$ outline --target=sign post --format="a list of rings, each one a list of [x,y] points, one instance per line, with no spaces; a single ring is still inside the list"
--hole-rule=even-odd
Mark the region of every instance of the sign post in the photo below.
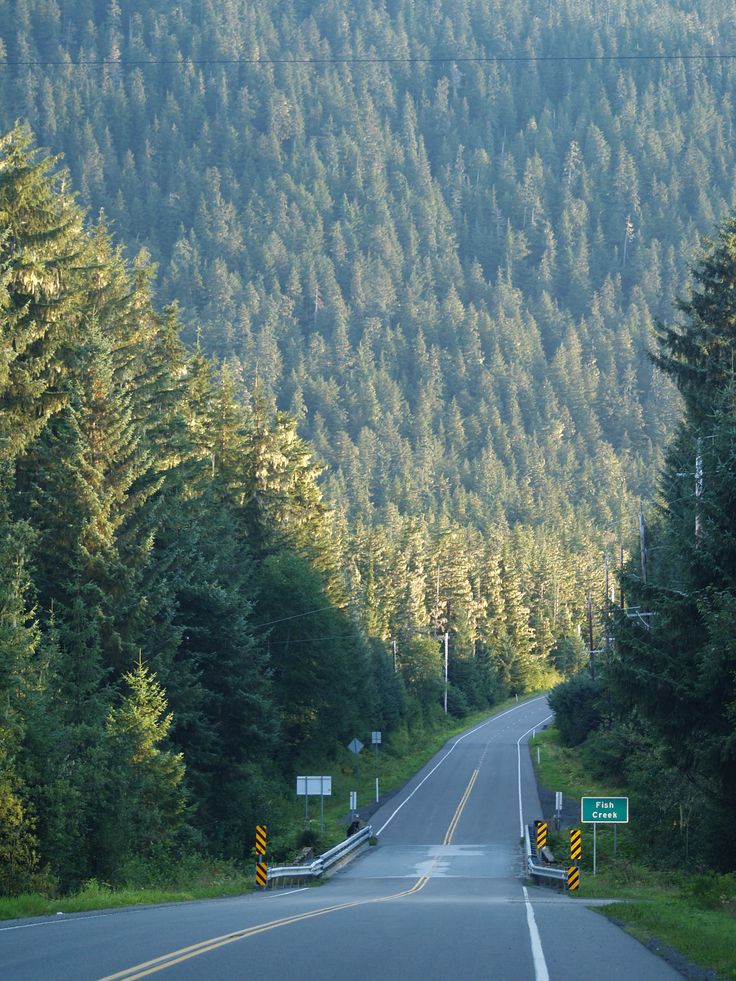
[[[601,795],[597,797],[581,797],[581,823],[593,823],[593,874],[597,874],[597,824],[610,824],[614,826],[614,831],[619,823],[629,823],[629,798]]]
[[[374,748],[375,770],[376,798],[376,803],[379,803],[379,749],[382,739],[381,731],[372,731],[371,738],[372,744]]]
[[[357,778],[360,782],[360,754],[365,745],[356,737],[347,745],[348,750],[355,754],[357,758]]]
[[[331,796],[332,789],[331,776],[297,776],[296,781],[296,795],[305,797],[305,828],[308,827],[308,800],[309,796],[320,796],[320,830],[324,831],[324,796]]]
[[[256,825],[255,849],[258,856],[256,867],[256,884],[262,888],[266,888],[267,884],[267,867],[266,860],[267,834],[267,825]]]

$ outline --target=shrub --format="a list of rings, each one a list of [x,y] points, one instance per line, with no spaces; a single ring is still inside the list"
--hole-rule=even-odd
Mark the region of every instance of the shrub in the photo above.
[[[602,689],[600,682],[591,678],[587,673],[581,673],[556,686],[549,695],[549,703],[556,716],[556,723],[563,745],[576,746],[581,744],[591,732],[600,726],[602,719],[602,707],[601,703]]]
[[[710,873],[688,877],[680,888],[684,897],[703,909],[710,910],[722,909],[736,904],[736,873],[721,875]]]

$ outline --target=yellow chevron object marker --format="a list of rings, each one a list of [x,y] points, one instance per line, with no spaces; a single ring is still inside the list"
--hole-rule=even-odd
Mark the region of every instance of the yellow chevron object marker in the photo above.
[[[259,862],[256,866],[256,883],[259,887],[266,888],[268,879],[267,874],[267,864],[264,862]]]

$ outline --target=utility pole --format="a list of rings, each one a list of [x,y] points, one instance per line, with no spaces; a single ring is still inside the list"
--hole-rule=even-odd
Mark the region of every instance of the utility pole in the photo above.
[[[647,556],[646,533],[645,523],[643,509],[643,504],[640,500],[639,525],[640,548],[641,558],[641,565],[642,579],[645,584],[647,583]]]
[[[606,551],[604,559],[605,565],[605,605],[604,609],[605,621],[605,647],[607,653],[610,647],[609,628],[609,606],[612,602],[612,598],[609,592],[609,556]]]
[[[392,640],[393,662],[393,668],[395,674],[397,670],[397,644],[396,639]]]
[[[703,488],[704,474],[702,454],[702,439],[698,437],[696,445],[695,478],[695,542],[696,548],[699,548],[702,538],[702,518],[700,500],[703,494]]]
[[[593,637],[592,606],[592,591],[589,587],[587,594],[587,608],[588,628],[589,650],[589,659],[591,678],[595,681],[595,667],[594,660]]]
[[[446,631],[444,635],[444,712],[447,716],[448,710],[448,671],[449,649],[449,632]]]
[[[619,492],[618,505],[618,551],[619,573],[619,603],[621,610],[625,609],[624,569],[624,536],[623,532],[624,528],[624,488],[623,483]]]

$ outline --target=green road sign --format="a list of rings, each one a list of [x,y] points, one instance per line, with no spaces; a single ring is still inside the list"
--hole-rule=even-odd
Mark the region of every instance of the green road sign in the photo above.
[[[629,797],[608,797],[602,795],[598,797],[581,797],[581,819],[582,823],[604,824],[629,823]]]

